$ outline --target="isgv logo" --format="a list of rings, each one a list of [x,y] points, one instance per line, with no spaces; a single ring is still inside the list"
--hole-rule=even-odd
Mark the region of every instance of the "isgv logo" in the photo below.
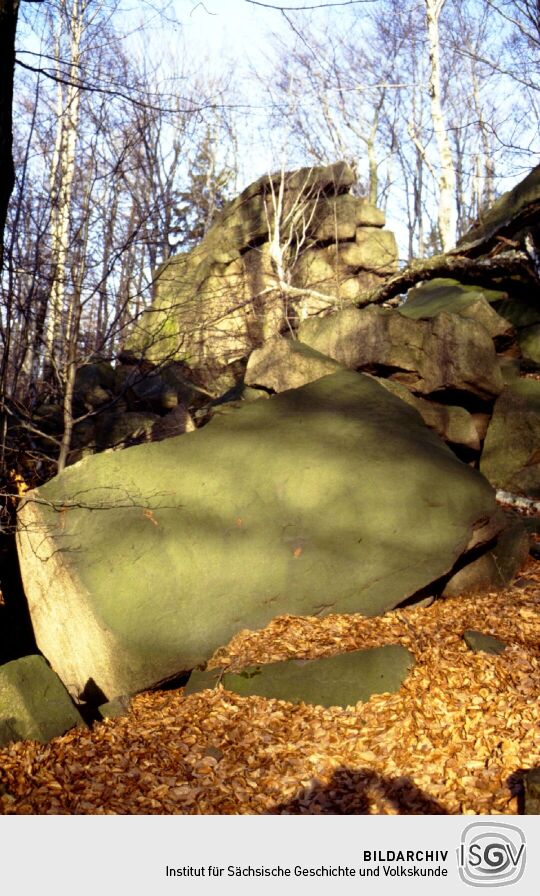
[[[512,825],[500,823],[475,822],[467,826],[462,833],[460,846],[457,851],[458,863],[460,877],[466,884],[479,887],[486,886],[494,887],[512,884],[519,880],[524,873],[526,857],[526,845],[524,833],[518,828]]]

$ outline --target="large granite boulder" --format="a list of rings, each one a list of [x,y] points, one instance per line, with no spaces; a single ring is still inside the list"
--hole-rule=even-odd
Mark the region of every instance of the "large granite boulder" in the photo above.
[[[186,696],[221,683],[224,688],[244,696],[259,696],[297,703],[303,702],[317,705],[346,707],[369,699],[373,694],[390,693],[397,691],[414,663],[414,659],[407,649],[397,644],[370,649],[353,651],[312,660],[289,660],[246,668],[236,674],[218,668],[192,672],[184,692]]]
[[[247,384],[279,393],[288,389],[299,387],[341,369],[338,362],[316,351],[298,340],[278,336],[266,342],[263,346],[252,353],[248,361],[245,378]],[[377,382],[418,411],[427,426],[450,444],[463,447],[476,452],[480,450],[480,438],[478,428],[472,415],[463,408],[425,400],[415,395],[405,386],[395,380],[376,378]]]
[[[394,310],[371,306],[363,309],[349,308],[323,318],[309,318],[299,326],[298,338],[315,350],[334,359],[347,368],[387,374],[388,378],[402,383],[416,393],[425,394],[437,393],[447,390],[469,393],[482,399],[493,399],[502,391],[503,382],[492,339],[482,325],[456,314],[440,313],[431,319],[411,320]]]
[[[84,692],[90,680],[106,699],[134,692],[202,664],[239,629],[258,629],[280,614],[384,613],[448,573],[463,552],[492,538],[496,507],[493,489],[479,473],[459,461],[445,444],[425,427],[418,413],[370,378],[344,370],[214,420],[212,425],[175,439],[91,457],[69,469],[26,497],[19,511],[18,544],[22,575],[38,645],[73,694]]]
[[[0,666],[0,746],[19,740],[35,740],[46,742],[76,726],[84,724],[83,719],[73,704],[63,684],[41,656],[33,655],[23,657]]]
[[[487,432],[480,463],[480,470],[496,488],[515,494],[535,499],[540,499],[540,382],[532,378],[515,379],[507,385],[495,404],[492,419]]]

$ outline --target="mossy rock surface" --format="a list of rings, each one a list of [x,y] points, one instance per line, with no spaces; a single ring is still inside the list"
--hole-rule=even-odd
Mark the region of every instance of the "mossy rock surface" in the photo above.
[[[513,381],[507,385],[495,404],[492,419],[487,432],[480,464],[480,470],[496,488],[518,495],[522,495],[536,500],[540,499],[540,382],[530,378],[521,378]]]
[[[471,651],[476,652],[483,652],[494,655],[499,655],[504,651],[507,645],[499,639],[491,635],[474,630],[465,630],[463,637],[465,642]]]
[[[522,355],[525,361],[530,362],[538,368],[540,368],[540,322],[535,325],[522,329],[519,334],[519,343]]]
[[[84,725],[82,718],[72,702],[66,689],[58,677],[47,664],[43,657],[36,655],[31,655],[10,662],[0,667],[0,746],[19,740],[36,740],[44,743],[78,725]]]
[[[501,196],[482,216],[481,221],[470,229],[459,242],[457,246],[468,249],[488,241],[498,235],[512,237],[522,228],[525,222],[523,218],[531,206],[540,206],[540,166],[536,166],[525,178],[512,189]]]
[[[38,645],[73,693],[82,693],[91,678],[107,699],[151,686],[204,663],[239,630],[263,628],[275,616],[360,612],[370,616],[384,613],[446,573],[471,542],[485,541],[497,509],[493,489],[478,472],[458,461],[448,447],[426,427],[418,413],[367,376],[341,371],[213,420],[211,425],[179,437],[87,458],[28,495],[19,513],[19,552],[23,579]]]

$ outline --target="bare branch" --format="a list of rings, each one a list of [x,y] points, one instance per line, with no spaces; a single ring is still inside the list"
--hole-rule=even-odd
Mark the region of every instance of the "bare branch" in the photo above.
[[[342,2],[331,2],[318,4],[292,7],[261,2],[258,0],[244,0],[246,2],[256,6],[271,9],[282,12],[289,11],[293,12],[326,8],[342,7],[346,6],[365,5],[369,3],[375,3],[379,0],[342,0]]]
[[[472,282],[486,283],[497,277],[506,277],[522,275],[532,282],[537,281],[529,257],[524,251],[507,251],[494,256],[472,259],[462,254],[440,254],[428,259],[416,259],[404,270],[393,276],[380,287],[363,292],[355,304],[359,307],[372,303],[378,304],[387,302],[423,281],[439,277],[461,276]]]

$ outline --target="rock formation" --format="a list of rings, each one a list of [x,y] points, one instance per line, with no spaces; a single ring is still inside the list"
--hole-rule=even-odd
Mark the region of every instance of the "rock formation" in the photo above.
[[[157,299],[114,366],[97,360],[77,373],[74,406],[90,415],[76,426],[72,459],[113,447],[136,447],[83,460],[26,497],[19,512],[19,554],[37,644],[76,700],[93,689],[102,701],[133,693],[203,664],[241,628],[258,628],[279,614],[382,613],[406,601],[504,587],[524,561],[530,542],[522,524],[496,507],[496,488],[529,502],[540,499],[540,361],[537,355],[539,169],[497,203],[482,223],[432,269],[456,276],[431,276],[422,264],[377,293],[391,298],[404,282],[412,287],[397,307],[365,306],[370,288],[396,267],[395,244],[380,212],[350,194],[353,172],[342,164],[261,179],[223,209],[202,244],[187,255],[170,260],[157,275]],[[297,680],[296,667],[281,665],[274,678],[274,695],[311,692],[310,674]],[[496,261],[510,240],[520,260],[519,275]],[[59,427],[57,408],[42,409],[43,427]],[[267,668],[257,681],[271,695]],[[230,684],[242,692],[246,678],[233,677]],[[193,690],[213,678],[204,675],[193,680]]]
[[[356,176],[346,164],[340,163],[326,167],[305,169],[262,177],[220,211],[202,242],[191,251],[171,257],[155,274],[155,299],[150,310],[143,315],[129,341],[129,347],[153,361],[183,360],[207,383],[229,385],[235,381],[223,371],[233,362],[247,357],[251,351],[270,337],[295,326],[299,319],[357,300],[363,289],[381,282],[387,274],[397,270],[397,246],[393,234],[384,230],[384,213],[349,193]]]

